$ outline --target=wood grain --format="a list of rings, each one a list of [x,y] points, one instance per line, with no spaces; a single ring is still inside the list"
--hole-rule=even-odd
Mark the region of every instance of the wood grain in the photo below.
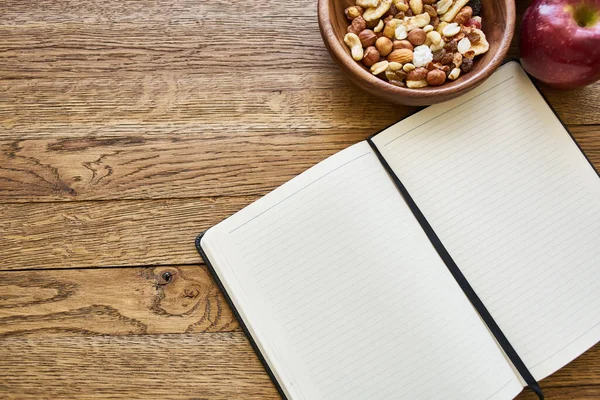
[[[17,399],[61,398],[278,399],[278,395],[192,246],[195,235],[326,157],[374,133],[416,109],[388,104],[357,89],[345,78],[325,50],[318,31],[315,0],[250,2],[238,0],[134,0],[109,2],[102,0],[0,1],[0,335],[0,398]],[[600,83],[582,90],[567,93],[541,88],[596,166],[600,165]],[[542,383],[549,400],[600,399],[600,346],[594,348]],[[522,14],[527,2],[517,2],[518,13]],[[508,54],[517,56],[515,40]],[[526,392],[519,400],[534,399]],[[163,272],[173,273],[166,283]]]
[[[82,397],[89,398],[162,398],[177,399],[184,398],[221,399],[240,398],[273,399],[279,398],[276,392],[246,339],[242,333],[213,333],[209,334],[39,337],[7,337],[0,339],[0,393],[9,398],[44,398],[48,393],[52,393],[52,398]],[[594,399],[600,394],[600,387],[582,379],[588,373],[597,382],[599,352],[597,348],[542,382],[547,400]],[[525,391],[518,399],[532,399],[531,395]]]
[[[244,336],[240,333],[217,333],[213,334],[202,334],[122,336],[102,337],[4,338],[0,340],[0,392],[2,397],[10,399],[71,398],[170,399],[279,399],[276,391]]]
[[[82,200],[186,198],[224,196],[250,196],[263,195],[325,158],[350,145],[366,138],[373,132],[371,127],[357,127],[350,131],[342,127],[324,127],[320,130],[298,129],[292,134],[280,133],[277,129],[250,127],[245,131],[236,131],[235,126],[224,124],[212,131],[204,125],[175,125],[161,124],[161,133],[147,135],[131,131],[126,135],[117,133],[119,128],[106,127],[101,135],[89,137],[84,134],[38,136],[33,138],[0,139],[0,202],[16,202]],[[572,126],[573,133],[596,166],[600,166],[600,125]],[[235,134],[219,132],[230,128]],[[170,130],[184,132],[171,134]],[[59,123],[52,129],[60,129]],[[390,122],[383,120],[378,124]]]
[[[224,299],[204,266],[180,266],[173,267],[124,268],[11,272],[0,272],[0,337],[26,336],[111,335],[238,331],[239,327]]]
[[[97,267],[108,266],[131,266],[199,264],[200,257],[194,246],[194,239],[198,234],[257,199],[257,197],[218,197],[220,198],[158,200],[154,201],[115,201],[47,203],[0,204],[0,270]]]
[[[546,400],[591,400],[600,398],[600,386],[583,386],[585,387],[569,388],[551,388],[543,390]],[[526,389],[522,394],[517,397],[516,400],[537,400],[538,398],[534,393]]]
[[[6,343],[6,339],[26,337],[32,339],[73,336],[108,335],[115,336],[132,335],[181,334],[193,332],[225,332],[240,331],[239,327],[229,308],[204,267],[176,267],[88,269],[83,270],[4,272],[0,274],[0,344]],[[597,383],[600,376],[600,345],[598,345],[543,382],[545,387],[592,385]],[[164,272],[170,273],[172,277],[168,281],[164,279]],[[0,346],[0,366],[2,361],[2,346]]]

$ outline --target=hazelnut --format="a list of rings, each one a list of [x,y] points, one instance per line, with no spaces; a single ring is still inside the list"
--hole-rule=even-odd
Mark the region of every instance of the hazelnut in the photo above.
[[[350,33],[354,33],[358,35],[361,32],[366,29],[366,22],[363,18],[362,16],[358,16],[353,20],[351,24],[348,28],[347,31]]]
[[[358,6],[352,6],[345,9],[345,14],[348,20],[352,21],[353,20],[359,16],[363,16],[362,15],[364,11],[362,7]]]
[[[436,67],[433,62],[429,62],[426,67],[428,71],[432,71],[432,70],[436,69]]]
[[[374,45],[377,39],[376,35],[373,31],[369,29],[365,29],[358,34],[360,40],[363,47],[366,48]]]
[[[465,6],[459,11],[455,17],[454,16],[453,22],[457,23],[460,25],[464,24],[472,17],[473,11],[471,7],[469,6]]]
[[[446,73],[442,71],[437,69],[432,69],[434,70],[429,71],[426,76],[427,83],[432,86],[439,86],[445,83],[446,79]]]
[[[379,62],[380,58],[380,54],[374,46],[370,46],[365,49],[364,55],[362,61],[365,66],[370,67],[376,63]]]
[[[426,79],[427,76],[429,71],[427,69],[423,67],[418,67],[420,68],[416,68],[413,70],[408,72],[407,75],[406,79],[410,81],[420,81]]]
[[[408,37],[407,38],[410,43],[414,46],[419,46],[424,44],[427,39],[427,35],[422,28],[415,28],[408,33]]]
[[[397,62],[403,64],[407,63],[412,61],[413,56],[413,52],[411,50],[407,49],[397,49],[399,50],[394,50],[387,56],[387,60],[391,62]]]
[[[407,40],[394,40],[393,43],[393,50],[402,49],[408,49],[412,51],[414,48],[414,46]]]
[[[375,45],[375,46],[381,55],[381,56],[385,57],[389,55],[392,51],[393,49],[393,43],[389,38],[385,37],[381,37],[376,40]]]

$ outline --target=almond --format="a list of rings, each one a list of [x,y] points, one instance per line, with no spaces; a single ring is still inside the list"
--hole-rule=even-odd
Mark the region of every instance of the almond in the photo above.
[[[393,51],[387,56],[387,60],[391,62],[397,62],[403,64],[407,63],[412,61],[413,55],[413,51],[412,51],[408,49],[398,49]]]

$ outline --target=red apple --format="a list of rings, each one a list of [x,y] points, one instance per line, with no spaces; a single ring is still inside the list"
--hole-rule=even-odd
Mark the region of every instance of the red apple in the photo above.
[[[528,73],[548,85],[563,89],[570,89],[585,86],[600,79],[600,0],[536,0],[525,12],[522,23],[520,47],[521,57],[521,63]]]

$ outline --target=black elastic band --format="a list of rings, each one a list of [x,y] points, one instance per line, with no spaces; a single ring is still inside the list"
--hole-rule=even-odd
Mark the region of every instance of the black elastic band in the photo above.
[[[494,336],[508,357],[532,391],[536,393],[539,399],[543,400],[544,396],[538,383],[529,371],[517,353],[499,327],[485,306],[454,261],[429,223],[412,198],[405,187],[394,172],[371,139],[370,137],[367,141],[377,156],[382,165],[392,179],[407,204],[441,258],[469,300],[475,308]]]

